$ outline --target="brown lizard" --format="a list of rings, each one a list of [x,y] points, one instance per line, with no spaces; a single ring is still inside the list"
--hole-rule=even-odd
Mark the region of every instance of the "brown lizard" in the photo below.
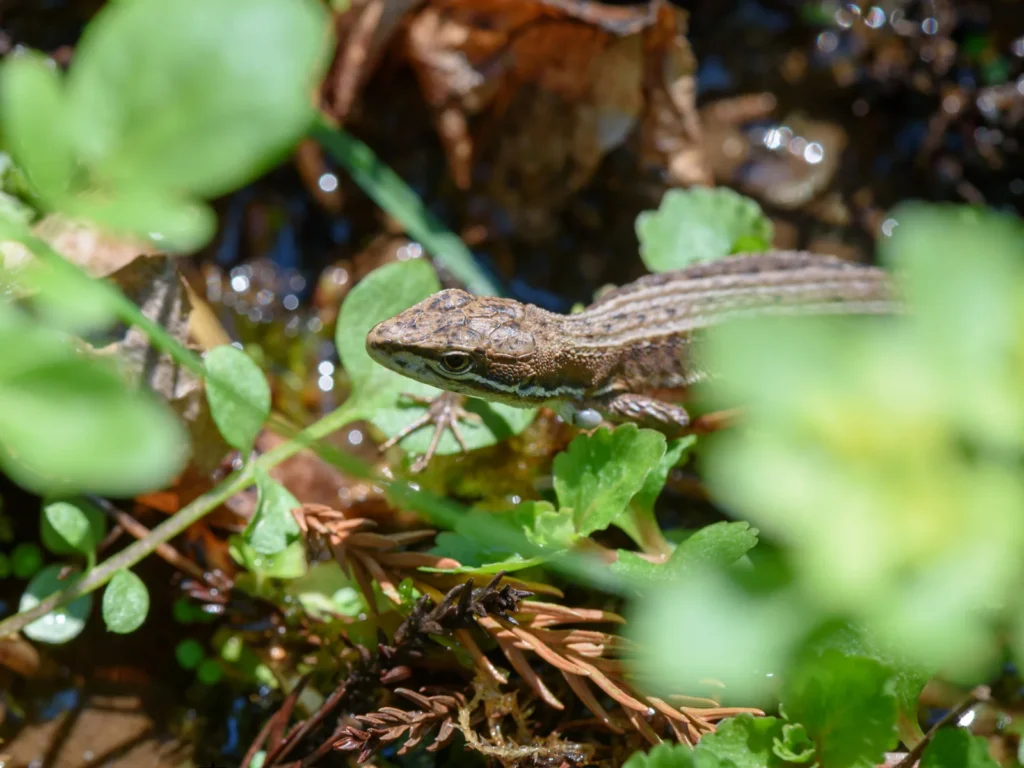
[[[578,314],[562,315],[508,299],[472,295],[459,289],[442,290],[372,329],[366,339],[366,350],[375,361],[401,374],[447,391],[521,407],[548,406],[575,425],[589,430],[604,421],[631,422],[675,435],[694,429],[688,413],[677,401],[693,386],[710,375],[696,360],[694,342],[698,331],[730,318],[751,315],[889,314],[899,309],[890,277],[884,270],[802,251],[774,251],[728,257],[675,271],[648,275],[608,293]],[[438,424],[434,441],[418,465],[428,462],[442,430],[450,427],[464,448],[457,422],[466,415],[460,399],[445,395],[433,402],[430,411],[385,444],[385,448],[431,420]]]

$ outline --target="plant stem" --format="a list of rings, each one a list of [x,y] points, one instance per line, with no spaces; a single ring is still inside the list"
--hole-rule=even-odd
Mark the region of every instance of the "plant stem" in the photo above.
[[[250,486],[256,469],[268,470],[298,453],[313,442],[364,416],[357,403],[347,403],[286,442],[270,451],[223,481],[220,485],[197,498],[155,528],[143,539],[137,541],[91,570],[69,587],[47,597],[31,609],[16,614],[0,622],[0,638],[18,631],[28,624],[58,607],[93,591],[107,583],[118,570],[130,568],[150,554],[161,544],[174,538],[232,496]]]

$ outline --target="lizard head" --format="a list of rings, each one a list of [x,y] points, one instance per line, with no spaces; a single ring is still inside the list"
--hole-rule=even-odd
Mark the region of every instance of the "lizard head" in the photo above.
[[[535,336],[523,325],[527,307],[512,300],[472,295],[457,288],[438,292],[392,318],[379,323],[369,333],[366,340],[367,353],[378,363],[405,376],[448,391],[521,405],[526,403],[517,388],[531,374],[530,363],[536,348]]]

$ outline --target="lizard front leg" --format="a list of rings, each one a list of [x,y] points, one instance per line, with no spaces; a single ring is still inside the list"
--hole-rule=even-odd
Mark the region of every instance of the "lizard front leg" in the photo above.
[[[415,460],[411,467],[411,472],[416,473],[425,468],[434,455],[442,435],[446,430],[450,430],[464,453],[467,449],[458,421],[463,420],[478,423],[482,420],[480,415],[469,411],[463,406],[467,397],[454,393],[445,391],[433,398],[405,393],[402,398],[414,403],[427,406],[426,412],[406,426],[399,432],[380,446],[379,450],[383,452],[389,449],[409,434],[427,425],[434,425],[434,433],[426,452]]]

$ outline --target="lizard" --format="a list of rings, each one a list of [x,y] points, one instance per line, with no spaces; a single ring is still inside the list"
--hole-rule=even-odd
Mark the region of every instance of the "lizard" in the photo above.
[[[577,428],[592,429],[604,422],[632,422],[676,437],[696,427],[680,401],[693,386],[711,377],[697,356],[695,342],[701,330],[733,317],[771,315],[890,314],[900,310],[890,274],[880,268],[805,251],[783,250],[735,255],[673,271],[650,274],[608,292],[578,314],[562,315],[510,299],[475,295],[459,289],[444,289],[372,328],[366,337],[366,350],[374,361],[400,374],[446,391],[436,400],[414,399],[430,404],[429,411],[381,446],[383,451],[411,432],[433,421],[437,427],[431,445],[413,469],[421,468],[430,460],[442,431],[450,428],[465,451],[465,445],[458,428],[458,419],[479,417],[462,408],[463,395],[520,407],[548,406]]]

